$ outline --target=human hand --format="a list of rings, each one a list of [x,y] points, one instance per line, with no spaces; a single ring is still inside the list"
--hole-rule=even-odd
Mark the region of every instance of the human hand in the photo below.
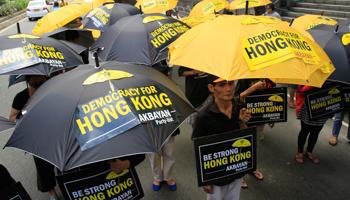
[[[268,125],[271,129],[272,128],[274,127],[274,123],[268,123]]]
[[[200,71],[196,70],[192,70],[193,75],[196,75],[200,73]]]
[[[208,186],[203,186],[204,191],[209,194],[213,194],[213,185],[206,185]]]
[[[118,159],[113,160],[109,161],[110,166],[111,170],[115,172],[115,173],[119,173],[123,171],[123,170],[128,168],[130,167],[130,163],[129,160],[122,161]]]
[[[249,121],[251,117],[251,112],[249,112],[246,108],[242,108],[240,111],[239,115],[239,119],[243,122],[245,123]]]
[[[265,88],[266,84],[265,82],[259,81],[257,82],[253,85],[253,88],[256,90],[261,90]]]

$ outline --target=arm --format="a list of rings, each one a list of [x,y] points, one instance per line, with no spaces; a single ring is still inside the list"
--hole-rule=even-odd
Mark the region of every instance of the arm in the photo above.
[[[243,92],[241,93],[240,94],[240,98],[242,98],[243,99],[256,90],[261,90],[265,87],[266,83],[264,82],[260,81],[256,83]]]
[[[178,74],[179,76],[183,76],[185,77],[194,75],[199,74],[199,71],[197,70],[191,70],[188,68],[184,67],[180,67],[178,70]]]
[[[20,112],[21,111],[13,108],[11,108],[9,119],[10,120],[14,122],[15,122],[17,116]]]
[[[144,154],[140,154],[138,155],[123,157],[122,158],[109,161],[110,167],[115,173],[119,173],[123,171],[124,169],[128,169],[128,168],[136,166],[140,163],[145,159],[145,155]]]

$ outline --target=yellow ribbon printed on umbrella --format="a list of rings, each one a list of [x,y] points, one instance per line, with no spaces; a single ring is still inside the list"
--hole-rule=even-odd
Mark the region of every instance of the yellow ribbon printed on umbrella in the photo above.
[[[176,7],[176,5],[178,1],[176,0],[139,0],[135,5],[135,7],[139,8],[141,5],[142,12],[147,13],[161,13]]]
[[[348,34],[344,34],[342,37],[342,43],[344,46],[349,44],[350,42],[350,33],[346,33]]]
[[[88,85],[101,82],[108,81],[114,79],[119,79],[132,77],[133,75],[129,73],[123,71],[117,70],[104,70],[99,72],[98,72],[90,76],[84,81],[83,85]]]
[[[263,68],[271,65],[276,64],[285,60],[295,57],[301,58],[305,63],[312,64],[318,64],[319,59],[313,48],[311,46],[308,41],[303,38],[300,34],[292,32],[273,29],[261,34],[246,38],[243,39],[243,55],[251,70],[255,70]]]

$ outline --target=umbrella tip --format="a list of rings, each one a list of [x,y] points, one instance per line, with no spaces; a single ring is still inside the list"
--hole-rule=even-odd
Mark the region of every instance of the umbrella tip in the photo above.
[[[291,27],[294,21],[294,19],[292,19],[289,25]]]
[[[338,31],[339,25],[337,23],[336,28],[337,29],[333,32],[338,33]]]
[[[20,28],[19,22],[17,22],[17,31],[19,35],[21,33]]]
[[[142,15],[143,14],[141,5],[139,5],[140,14]]]
[[[94,67],[97,69],[99,69],[101,67],[99,63],[98,52],[99,50],[103,50],[104,48],[105,47],[99,48],[101,47],[97,48],[97,50],[93,53],[96,66]]]

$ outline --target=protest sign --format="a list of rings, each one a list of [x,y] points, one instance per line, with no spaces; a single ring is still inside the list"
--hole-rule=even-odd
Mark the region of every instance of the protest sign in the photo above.
[[[247,107],[247,110],[251,112],[251,119],[246,123],[249,124],[274,123],[277,122],[287,122],[287,87],[281,87],[279,88],[270,88],[253,92],[248,96],[245,99]]]
[[[256,128],[254,127],[230,132],[197,138],[194,139],[194,143],[196,159],[198,186],[202,186],[209,185],[231,180],[242,177],[245,174],[256,170]]]
[[[345,108],[346,110],[350,110],[350,86],[348,85],[343,85],[342,88],[343,95],[345,103]]]
[[[324,85],[321,89],[317,88],[310,90],[304,92],[306,106],[310,119],[315,119],[321,117],[326,117],[343,110],[345,109],[343,96],[342,89],[340,85],[336,83],[332,83],[330,84]]]
[[[137,200],[143,197],[144,195],[143,191],[141,186],[136,172],[134,168],[126,169],[119,174],[117,174],[110,170],[102,171],[97,168],[87,169],[75,172],[71,172],[66,174],[56,176],[57,181],[65,199],[70,200],[94,200],[98,199],[111,200]]]
[[[0,193],[0,199],[3,200],[31,200],[30,196],[28,194],[20,182],[17,182],[13,184],[5,189],[1,192]]]
[[[86,18],[92,20],[87,23],[92,23],[93,25],[94,26],[100,30],[103,30],[109,23],[110,14],[107,13],[103,8],[96,8],[92,10],[87,14]],[[108,9],[112,9],[114,5],[115,4],[108,4],[104,6]]]

